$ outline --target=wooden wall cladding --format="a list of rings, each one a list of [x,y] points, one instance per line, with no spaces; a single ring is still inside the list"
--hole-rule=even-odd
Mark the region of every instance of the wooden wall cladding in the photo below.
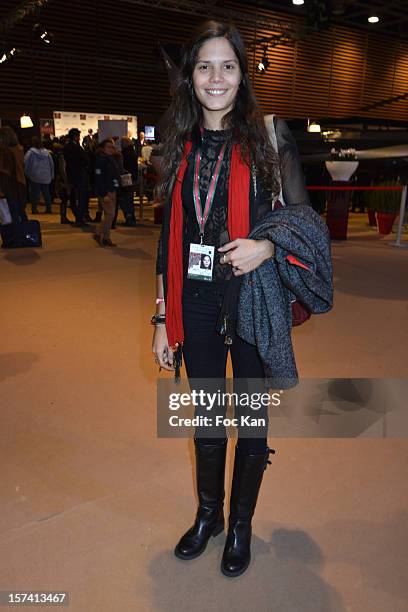
[[[15,27],[8,39],[23,49],[23,54],[12,61],[0,65],[0,117],[12,118],[23,112],[30,112],[48,118],[54,109],[77,110],[96,112],[136,114],[145,122],[156,121],[169,105],[169,86],[167,74],[157,53],[158,42],[182,43],[201,18],[193,15],[137,5],[129,1],[93,0],[54,0],[41,12],[41,20],[55,35],[55,42],[48,47],[35,42],[33,56],[30,50],[30,33],[33,21],[27,20]],[[408,42],[337,26],[329,30],[303,37],[291,44],[269,48],[270,67],[265,74],[257,73],[256,66],[262,55],[263,47],[249,48],[248,55],[252,78],[256,93],[263,111],[276,113],[288,118],[309,116],[313,119],[326,116],[339,117],[354,116],[408,120],[408,100],[402,100],[365,112],[358,109],[374,102],[408,92]],[[238,25],[246,42],[250,47],[255,39],[270,35],[271,31],[248,24]],[[262,10],[259,14],[264,18],[282,17],[294,27],[303,25],[300,18]],[[14,0],[1,0],[0,19],[19,3]],[[232,9],[248,11],[252,8],[227,1],[216,4]]]

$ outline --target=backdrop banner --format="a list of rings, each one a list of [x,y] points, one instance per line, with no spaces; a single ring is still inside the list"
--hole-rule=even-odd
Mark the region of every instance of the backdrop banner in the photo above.
[[[75,127],[81,131],[81,139],[87,135],[88,129],[92,129],[94,133],[98,131],[98,121],[101,120],[107,121],[112,120],[121,120],[127,121],[127,135],[131,138],[137,138],[138,134],[137,125],[137,116],[130,116],[110,114],[102,114],[67,111],[54,111],[54,117],[55,135],[59,137],[67,134],[68,130]]]

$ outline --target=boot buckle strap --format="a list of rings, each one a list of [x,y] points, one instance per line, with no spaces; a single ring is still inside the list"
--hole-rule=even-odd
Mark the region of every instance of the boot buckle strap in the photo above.
[[[268,447],[267,450],[266,460],[265,467],[266,470],[267,464],[271,465],[272,463],[273,462],[269,460],[269,454],[276,454],[276,450]]]

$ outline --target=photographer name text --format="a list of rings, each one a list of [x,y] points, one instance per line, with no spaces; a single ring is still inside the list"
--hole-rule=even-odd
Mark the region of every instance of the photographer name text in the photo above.
[[[169,423],[171,427],[211,427],[215,426],[218,427],[222,426],[227,427],[266,427],[267,423],[265,418],[258,418],[247,416],[234,417],[230,418],[219,415],[214,417],[202,416],[198,416],[191,418],[180,417],[176,415],[172,415],[169,419]]]

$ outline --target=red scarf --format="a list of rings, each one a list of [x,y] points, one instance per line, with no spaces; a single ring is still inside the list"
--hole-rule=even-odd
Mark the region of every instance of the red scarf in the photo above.
[[[169,344],[174,349],[183,344],[184,338],[184,332],[182,318],[183,261],[183,219],[182,196],[182,185],[188,163],[187,157],[193,147],[190,141],[185,144],[182,161],[178,171],[175,186],[173,190],[168,249],[166,320],[166,327]],[[232,150],[228,190],[228,232],[231,241],[239,237],[246,238],[249,232],[249,192],[250,174],[248,164],[242,160],[240,145],[234,144]]]

